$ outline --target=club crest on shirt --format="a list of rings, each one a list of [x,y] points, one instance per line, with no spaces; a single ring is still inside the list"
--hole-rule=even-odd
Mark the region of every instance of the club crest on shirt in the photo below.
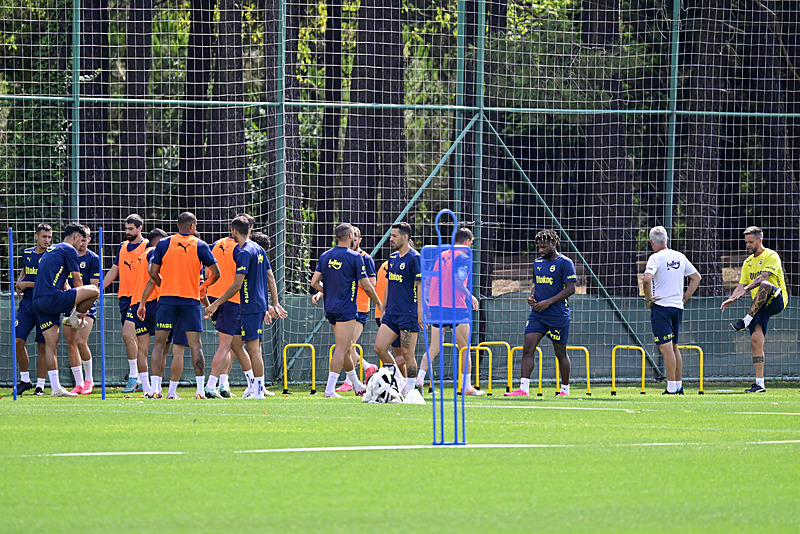
[[[81,269],[87,268],[86,267],[86,262],[84,261],[79,264],[79,265]]]
[[[400,264],[399,268],[402,270],[404,269],[406,264],[404,263],[406,262],[404,262]]]
[[[556,267],[555,265],[551,265],[550,270],[551,273],[555,271]]]

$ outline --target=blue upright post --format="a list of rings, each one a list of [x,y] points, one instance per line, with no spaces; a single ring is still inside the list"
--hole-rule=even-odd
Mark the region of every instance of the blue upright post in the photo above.
[[[100,292],[98,309],[100,328],[100,341],[101,363],[101,397],[104,401],[106,397],[105,381],[106,383],[105,362],[105,339],[104,316],[104,299],[103,280],[104,276],[103,263],[103,229],[101,226],[98,230],[99,256],[100,260],[100,281],[99,288]]]
[[[472,267],[470,247],[455,247],[455,236],[458,229],[457,216],[450,210],[440,210],[435,219],[435,227],[438,237],[438,245],[422,247],[422,282],[423,324],[438,327],[442,334],[444,325],[452,325],[454,329],[454,339],[456,324],[468,324],[471,332],[472,326],[471,308],[463,310],[456,305],[455,287],[457,283],[467,284],[471,296],[472,278]],[[463,396],[464,380],[462,387],[461,422],[459,425],[458,394],[458,380],[462,369],[458,366],[459,350],[457,344],[453,343],[452,359],[453,377],[453,387],[454,433],[452,442],[445,442],[444,395],[444,366],[443,335],[440,335],[439,344],[440,361],[439,370],[438,399],[435,384],[432,389],[433,419],[433,445],[457,445],[466,444],[465,431],[465,408]],[[450,244],[443,244],[439,223],[442,214],[450,214],[454,225]],[[468,261],[464,273],[456,273],[454,259],[463,254]],[[435,280],[437,285],[438,306],[430,306],[431,286]],[[431,373],[431,381],[434,381],[429,351],[425,351]],[[449,302],[445,302],[446,297],[443,288],[446,284],[449,289]],[[425,346],[428,347],[427,329],[423,329]],[[449,271],[450,280],[445,280],[442,273]],[[467,347],[467,357],[469,357],[469,347]],[[449,263],[449,269],[443,268]]]
[[[10,226],[8,229],[9,245],[10,294],[11,316],[11,335],[12,357],[12,367],[13,371],[12,378],[12,392],[13,400],[17,400],[17,357],[15,333],[16,314],[15,305],[15,287],[14,264],[13,237],[13,230]]]

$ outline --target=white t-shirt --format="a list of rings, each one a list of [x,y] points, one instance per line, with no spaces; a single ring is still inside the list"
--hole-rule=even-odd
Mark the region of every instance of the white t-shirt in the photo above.
[[[653,276],[652,283],[652,297],[661,299],[656,302],[658,306],[683,308],[684,278],[697,272],[695,268],[681,252],[667,248],[651,255],[648,259],[645,271]]]

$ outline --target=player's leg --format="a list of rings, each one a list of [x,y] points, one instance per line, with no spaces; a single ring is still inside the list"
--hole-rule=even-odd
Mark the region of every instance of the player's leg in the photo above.
[[[519,389],[503,395],[506,396],[529,396],[530,379],[535,363],[536,348],[544,336],[544,332],[528,332],[530,325],[529,319],[529,325],[526,329],[526,333],[524,337],[523,352],[521,363],[521,385]]]
[[[220,398],[224,398],[217,390],[217,385],[219,377],[230,367],[229,357],[231,345],[233,340],[233,336],[222,332],[218,332],[219,345],[213,357],[212,362],[209,379],[205,389],[205,393],[206,397]]]
[[[42,337],[36,324],[36,318],[34,314],[26,312],[20,309],[18,312],[15,324],[15,336],[16,354],[17,362],[20,373],[20,380],[17,386],[17,395],[21,394],[25,391],[34,389],[30,376],[29,369],[29,356],[26,345],[26,341],[31,331],[36,327],[36,336],[38,341]]]
[[[255,375],[253,371],[251,358],[246,349],[241,335],[234,336],[234,337],[231,347],[233,353],[239,362],[248,384],[243,394],[243,398],[252,394],[255,386]]]
[[[353,331],[353,338],[351,342],[351,349],[348,355],[346,356],[357,370],[361,362],[361,358],[355,346],[358,342],[360,336],[363,331],[364,323],[357,319]],[[338,387],[335,391],[340,392],[353,390],[353,384],[348,373],[345,380],[342,386]],[[363,362],[366,371],[368,364],[365,358]]]
[[[133,310],[127,309],[122,328],[122,337],[125,345],[129,366],[128,382],[122,392],[125,393],[130,393],[138,391],[141,386],[138,373],[138,352],[139,350],[136,332],[136,322],[137,318],[131,313]]]
[[[464,386],[464,390],[467,395],[476,396],[481,396],[486,395],[484,391],[476,389],[472,384],[471,361],[471,355],[468,351],[464,351],[463,371],[465,375]],[[470,328],[469,324],[459,324],[455,326],[455,336],[458,353],[461,354],[462,348],[469,346],[469,342]]]
[[[180,400],[177,390],[182,374],[184,367],[184,359],[185,351],[188,345],[188,341],[184,333],[175,333],[172,346],[172,357],[170,371],[170,378],[167,399],[173,399]],[[176,342],[175,338],[180,338]],[[160,390],[160,381],[159,388]]]
[[[385,324],[381,324],[376,335],[376,340],[374,346],[374,351],[382,363],[388,365],[396,365],[395,359],[389,352],[389,348],[398,336],[398,334],[391,328]]]
[[[416,378],[418,371],[415,355],[415,351],[417,342],[418,332],[414,331],[403,330],[400,335],[401,339],[401,345],[403,349],[403,359],[406,369],[405,375],[407,379],[402,390],[402,395],[406,395],[416,386]]]
[[[441,330],[437,327],[431,325],[430,327],[429,346],[426,353],[421,359],[417,376],[417,382],[420,387],[424,386],[425,377],[433,365],[436,358],[439,354],[440,350],[440,340]]]
[[[731,323],[731,327],[737,331],[743,330],[751,324],[757,313],[761,310],[776,297],[780,296],[780,289],[766,281],[762,281],[756,293],[747,314],[740,320],[735,321]]]
[[[682,381],[682,356],[680,351],[678,347],[678,343],[674,341],[673,346],[673,351],[675,358],[675,373],[674,373],[676,384],[678,394],[683,394]]]
[[[564,343],[559,343],[552,341],[554,352],[558,361],[559,369],[561,380],[561,389],[557,395],[561,396],[565,396],[569,395],[569,384],[571,372],[571,362],[566,349],[567,345]]]
[[[43,328],[42,332],[45,342],[45,363],[51,386],[51,396],[56,397],[77,397],[77,394],[69,392],[62,387],[59,381],[56,357],[56,350],[59,338],[59,330],[58,321],[57,319],[48,327]]]
[[[339,370],[344,366],[345,370],[352,379],[354,376],[354,368],[351,356],[351,346],[356,319],[346,321],[337,321],[332,325],[334,333],[335,342],[335,346],[329,368],[329,374],[324,395],[326,397],[340,397],[335,391],[335,386],[339,376]],[[355,388],[360,392],[363,386]],[[358,383],[358,378],[356,377],[355,383]]]
[[[43,336],[40,331],[39,337],[43,340],[40,342],[37,341],[37,385],[34,394],[38,395],[42,395],[46,384],[47,375],[46,354],[46,346]]]
[[[64,336],[67,346],[68,360],[75,382],[75,388],[70,392],[77,394],[81,394],[83,389],[84,379],[83,372],[78,344],[78,333],[83,331],[68,327],[64,329]]]
[[[204,388],[205,374],[205,365],[200,336],[200,332],[187,330],[186,333],[188,344],[192,357],[192,362],[195,373],[196,383],[196,398],[205,398]]]
[[[78,313],[86,313],[93,305],[95,301],[99,298],[100,292],[99,287],[89,284],[76,288],[75,301],[74,307],[75,307]]]
[[[752,360],[753,362],[756,382],[751,387],[744,391],[754,393],[761,392],[765,392],[764,372],[765,362],[764,344],[765,338],[764,330],[762,328],[761,324],[757,324],[753,330],[751,337]]]
[[[170,330],[163,329],[156,329],[155,334],[155,339],[150,361],[150,393],[147,397],[154,398],[162,398],[159,390],[165,367],[167,346],[170,333]],[[171,380],[175,376],[171,374]]]

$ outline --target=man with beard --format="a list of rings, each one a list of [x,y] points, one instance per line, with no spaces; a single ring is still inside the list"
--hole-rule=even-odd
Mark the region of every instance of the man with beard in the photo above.
[[[135,282],[134,269],[138,259],[147,247],[148,243],[142,236],[143,218],[137,214],[131,214],[124,221],[126,240],[120,244],[113,265],[105,276],[103,282],[104,291],[119,275],[119,283],[118,294],[122,335],[126,350],[129,367],[128,381],[122,393],[129,393],[141,390],[141,383],[139,382],[137,360],[137,338],[133,322],[125,322],[133,294]]]

